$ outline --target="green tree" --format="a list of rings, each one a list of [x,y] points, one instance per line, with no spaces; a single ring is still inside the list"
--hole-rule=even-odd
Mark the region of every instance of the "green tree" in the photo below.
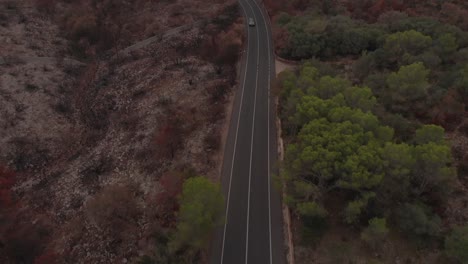
[[[344,221],[349,224],[353,224],[357,223],[360,218],[362,214],[366,209],[368,205],[368,203],[370,199],[375,197],[375,193],[371,192],[367,192],[362,195],[363,196],[359,198],[348,203],[344,211]]]
[[[442,58],[446,58],[452,55],[456,52],[458,48],[458,44],[457,40],[452,34],[448,33],[447,33],[440,36],[436,39],[435,44],[436,51]]]
[[[411,173],[416,161],[413,154],[412,146],[403,143],[401,144],[397,144],[388,142],[385,145],[382,152],[382,158],[384,166],[385,175],[381,183],[378,188],[377,195],[377,201],[386,208],[392,205],[394,205],[407,200],[410,193],[411,181]]]
[[[315,184],[301,180],[295,180],[293,183],[294,197],[302,201],[309,201],[312,199],[318,198],[320,194],[320,190],[319,189]]]
[[[329,99],[344,91],[347,88],[351,86],[350,82],[343,78],[327,76],[321,77],[316,85],[312,87],[306,92],[311,95],[314,95],[322,99]]]
[[[396,72],[391,74],[387,77],[388,95],[387,99],[383,98],[387,108],[399,112],[407,112],[412,108],[414,103],[418,100],[424,99],[427,95],[428,88],[430,87],[428,80],[429,70],[426,69],[423,64],[419,62],[407,66],[403,66]]]
[[[361,234],[361,239],[368,243],[369,245],[374,246],[381,245],[382,241],[383,242],[387,235],[389,231],[386,224],[386,219],[384,218],[373,218],[369,220],[369,224],[367,228],[365,228]]]
[[[460,93],[461,94],[467,98],[468,98],[468,65],[467,65],[461,69],[458,73],[458,77],[455,82],[455,85]]]
[[[419,145],[421,144],[425,144],[433,142],[434,143],[443,144],[445,140],[444,141],[445,132],[443,128],[439,126],[430,124],[432,125],[425,125],[415,131],[414,142]]]
[[[421,33],[415,30],[407,30],[409,31],[399,32],[389,35],[386,39],[383,48],[389,61],[396,62],[400,60],[405,54],[413,55],[417,55],[421,53],[432,45],[432,38]]]
[[[324,43],[322,38],[320,34],[311,34],[306,32],[307,24],[307,20],[299,17],[295,17],[286,25],[289,35],[289,41],[287,46],[283,52],[288,56],[292,58],[301,59],[306,58],[310,58],[318,54],[322,48]]]
[[[224,202],[219,185],[212,183],[204,177],[194,177],[187,179],[183,185],[183,191],[180,200],[180,208],[176,232],[169,245],[171,252],[175,252],[185,247],[187,247],[195,252],[205,247],[214,228],[223,223],[223,217],[222,217]]]
[[[307,89],[316,84],[319,78],[319,74],[318,69],[312,66],[308,65],[305,64],[301,69],[297,83],[298,88],[299,88],[305,92]]]
[[[341,46],[340,53],[344,55],[351,54],[360,54],[362,51],[367,49],[370,45],[369,41],[372,41],[372,36],[365,29],[361,28],[352,29],[345,31],[342,35],[343,41]]]
[[[361,109],[362,111],[367,112],[371,111],[375,108],[377,101],[370,88],[364,87],[353,86],[346,89],[343,93],[345,97],[346,103],[349,107]]]
[[[363,188],[370,188],[377,185],[382,177],[380,170],[378,155],[379,150],[375,143],[370,143],[374,140],[371,134],[366,133],[360,125],[347,121],[339,123],[332,123],[323,118],[313,120],[305,125],[301,130],[298,136],[298,143],[289,145],[287,149],[286,158],[286,164],[291,175],[304,175],[315,182],[321,187],[328,188],[332,186],[339,186],[356,190]],[[366,161],[369,157],[372,162]]]
[[[462,263],[468,263],[468,225],[463,227],[455,227],[451,232],[445,239],[445,251],[447,255],[456,259]]]
[[[292,19],[290,15],[289,14],[284,12],[280,12],[280,13],[276,21],[279,25],[284,26],[288,24],[291,20]]]
[[[362,82],[363,81],[375,70],[376,66],[376,59],[374,53],[371,53],[363,52],[362,56],[356,61],[354,62],[353,67],[353,72],[354,76]]]
[[[296,113],[291,118],[292,122],[299,127],[301,127],[305,124],[315,119],[326,117],[332,110],[345,105],[344,97],[340,94],[331,99],[325,100],[319,98],[315,96],[304,96],[301,98],[296,106]]]
[[[436,215],[431,214],[430,210],[426,206],[418,204],[412,204],[406,203],[398,209],[396,213],[397,219],[398,224],[402,231],[406,232],[406,234],[414,236],[418,238],[429,238],[434,237],[439,235],[441,222],[440,218]]]
[[[360,126],[367,132],[369,131],[372,132],[376,131],[379,126],[379,122],[376,116],[369,112],[365,113],[359,109],[352,109],[348,107],[338,107],[330,110],[328,114],[328,120],[335,123],[339,123],[349,121]]]
[[[444,198],[447,194],[451,192],[453,180],[456,178],[456,170],[450,165],[453,162],[450,147],[445,144],[438,144],[430,142],[432,143],[414,146],[413,155],[416,161],[413,172],[413,181],[415,186],[413,191],[418,195],[430,191],[432,197]]]

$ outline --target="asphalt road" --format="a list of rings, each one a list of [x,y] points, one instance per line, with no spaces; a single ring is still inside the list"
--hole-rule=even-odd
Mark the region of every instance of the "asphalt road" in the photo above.
[[[236,95],[225,152],[222,173],[222,185],[226,200],[226,223],[218,231],[213,242],[211,263],[216,264],[282,264],[286,263],[284,245],[281,204],[279,192],[273,187],[272,176],[275,172],[277,161],[277,150],[274,102],[269,96],[271,79],[274,75],[274,60],[270,30],[266,15],[255,0],[239,0],[242,11],[246,18],[254,18],[256,26],[252,27],[246,26],[248,36],[240,88]]]

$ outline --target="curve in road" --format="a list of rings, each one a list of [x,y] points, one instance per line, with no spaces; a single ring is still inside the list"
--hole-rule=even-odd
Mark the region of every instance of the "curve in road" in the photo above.
[[[274,64],[272,49],[271,33],[263,10],[255,0],[238,0],[246,18],[253,18],[256,25],[252,27],[245,26],[248,33],[245,57],[245,62],[241,90],[237,95],[235,100],[224,158],[222,174],[222,185],[226,198],[226,223],[217,233],[213,245],[212,264],[219,264],[284,264],[285,260],[281,204],[279,192],[272,187],[271,178],[272,165],[276,164],[277,153],[275,117],[275,109],[270,100],[270,86]]]

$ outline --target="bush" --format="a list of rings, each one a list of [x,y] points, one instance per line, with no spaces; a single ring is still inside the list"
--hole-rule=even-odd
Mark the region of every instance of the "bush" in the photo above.
[[[373,218],[369,220],[369,224],[367,228],[361,233],[361,239],[368,243],[370,246],[375,248],[379,245],[381,245],[389,231],[386,224],[386,219],[384,218]]]
[[[60,257],[59,255],[52,251],[46,251],[39,256],[34,259],[34,264],[58,264],[61,262]]]
[[[468,225],[463,227],[455,227],[451,232],[445,239],[445,251],[447,255],[455,259],[456,259],[462,263],[468,263]]]
[[[157,148],[156,152],[157,152],[159,158],[168,159],[174,158],[176,152],[183,142],[182,135],[183,137],[183,132],[181,120],[178,118],[177,114],[172,112],[173,113],[168,113],[166,117],[162,121],[158,130],[154,138],[155,147]]]
[[[282,12],[281,12],[278,17],[276,21],[279,25],[284,26],[290,22],[292,18],[291,17],[288,13]]]
[[[388,94],[384,101],[386,108],[395,112],[405,113],[406,114],[413,112],[409,110],[416,110],[425,111],[416,107],[415,102],[422,101],[427,96],[427,92],[430,85],[428,81],[428,77],[430,72],[422,63],[415,63],[410,65],[401,67],[398,71],[391,74],[387,77]]]
[[[13,205],[12,193],[11,189],[16,181],[16,177],[14,172],[8,168],[0,165],[0,212],[5,209]],[[0,219],[2,218],[1,216]]]
[[[87,218],[99,228],[111,232],[113,236],[120,237],[128,235],[124,232],[129,230],[132,226],[136,225],[136,221],[137,217],[140,213],[140,209],[138,204],[135,199],[133,190],[129,186],[115,185],[111,185],[106,187],[99,193],[90,199],[85,206],[85,211]]]
[[[375,197],[375,193],[364,193],[361,198],[359,198],[348,203],[344,211],[344,221],[348,224],[357,224],[366,210],[368,206],[369,202],[369,200]]]
[[[297,211],[301,218],[302,222],[301,233],[303,243],[309,244],[315,242],[323,235],[327,228],[327,224],[326,219],[328,213],[323,207],[314,202],[306,202],[297,204]]]
[[[402,231],[409,235],[420,239],[437,237],[440,233],[441,219],[436,215],[432,214],[427,206],[416,204],[412,204],[406,203],[397,210],[397,220],[398,224]]]
[[[153,197],[151,199],[149,208],[150,212],[149,211],[150,216],[155,218],[163,227],[174,226],[175,222],[175,213],[179,208],[178,197],[182,191],[183,173],[174,171],[174,172],[165,173],[159,180],[159,184],[160,188],[159,192]]]
[[[57,2],[55,1],[57,0],[36,0],[36,6],[38,10],[47,14],[53,14],[55,10]]]
[[[364,53],[353,65],[353,73],[356,78],[360,81],[362,82],[364,80],[374,71],[376,66],[375,57],[374,55],[366,53]]]
[[[221,136],[219,132],[215,131],[214,132],[206,135],[204,139],[204,143],[207,149],[216,151],[219,150],[219,149],[221,145]]]
[[[4,246],[5,253],[10,259],[16,261],[13,263],[33,263],[36,257],[40,256],[46,247],[51,231],[50,226],[43,217],[37,217],[34,223],[30,220],[23,222],[21,218],[16,219],[11,225],[8,230],[4,233],[1,241]]]

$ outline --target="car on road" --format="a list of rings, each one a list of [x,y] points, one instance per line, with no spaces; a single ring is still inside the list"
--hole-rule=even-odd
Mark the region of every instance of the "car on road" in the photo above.
[[[255,26],[255,22],[253,18],[249,18],[248,21],[248,25],[251,27]]]

